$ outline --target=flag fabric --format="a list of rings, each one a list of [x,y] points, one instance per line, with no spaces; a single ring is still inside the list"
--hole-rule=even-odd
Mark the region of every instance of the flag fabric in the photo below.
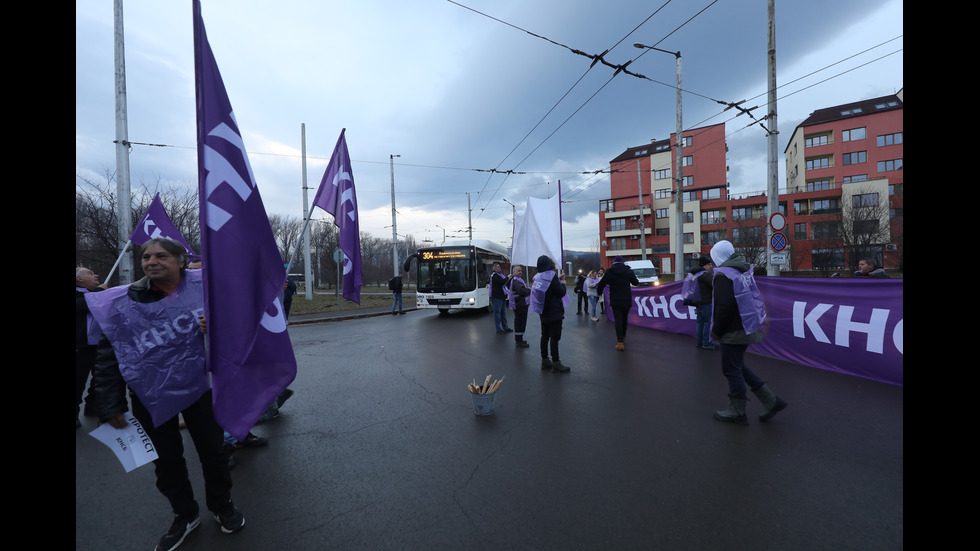
[[[525,210],[515,212],[515,222],[511,263],[528,266],[536,266],[538,257],[545,254],[560,265],[562,258],[562,242],[560,200],[558,193],[548,199],[528,197]]]
[[[363,285],[357,204],[352,170],[343,128],[314,199],[313,204],[334,216],[334,222],[338,229],[341,250],[345,254],[343,270],[343,293],[344,298],[360,304],[360,289]]]
[[[211,372],[215,415],[219,424],[235,438],[243,439],[258,419],[296,376],[296,361],[287,330],[281,297],[286,279],[286,272],[257,186],[255,182],[238,126],[206,34],[199,0],[193,0],[201,240],[204,286],[204,311],[208,330],[207,365]]]
[[[150,239],[159,238],[165,238],[176,241],[182,245],[190,257],[198,257],[192,249],[183,236],[173,223],[166,211],[158,193],[157,193],[129,239],[133,243],[140,246]]]

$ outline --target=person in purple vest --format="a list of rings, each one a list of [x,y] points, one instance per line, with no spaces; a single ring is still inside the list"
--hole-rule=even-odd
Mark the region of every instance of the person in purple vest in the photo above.
[[[528,301],[531,291],[523,279],[523,266],[515,265],[512,269],[512,275],[507,281],[506,286],[508,290],[508,303],[510,308],[514,310],[515,346],[518,348],[528,348],[529,344],[524,338],[526,328],[529,305]]]
[[[79,266],[76,270],[76,384],[75,390],[76,406],[76,428],[80,428],[79,412],[85,385],[89,378],[93,367],[96,355],[96,345],[88,343],[87,319],[89,310],[85,297],[86,293],[102,291],[107,288],[106,284],[100,283],[98,274],[88,268]],[[96,416],[95,411],[86,400],[85,416]]]
[[[699,298],[690,303],[696,308],[696,348],[702,350],[714,350],[718,348],[711,343],[709,334],[712,310],[712,270],[713,266],[711,258],[706,255],[701,255],[698,261],[698,266],[692,268],[688,271],[695,276],[699,292]]]
[[[223,430],[215,420],[210,384],[205,364],[204,337],[199,328],[197,318],[203,311],[203,287],[198,271],[187,272],[187,256],[182,244],[166,239],[152,239],[143,244],[140,254],[141,264],[146,277],[114,293],[110,290],[96,294],[104,306],[89,305],[104,334],[99,342],[93,375],[94,401],[100,420],[118,429],[127,426],[126,388],[129,387],[133,414],[151,440],[159,457],[154,461],[157,487],[170,503],[174,516],[171,526],[158,542],[156,550],[172,550],[179,546],[187,535],[199,525],[199,506],[194,496],[183,451],[183,439],[178,424],[178,412],[182,415],[199,457],[204,478],[207,506],[225,534],[235,532],[244,526],[245,518],[232,502],[229,456],[223,445]]]
[[[722,371],[728,382],[729,390],[729,404],[727,409],[713,413],[716,420],[743,425],[748,425],[746,413],[747,388],[751,390],[763,404],[763,411],[759,417],[761,421],[767,421],[789,404],[777,396],[766,383],[743,362],[748,345],[763,341],[763,333],[759,322],[765,317],[756,312],[756,303],[761,304],[761,296],[753,285],[754,293],[748,292],[739,276],[750,271],[750,266],[741,254],[734,251],[732,243],[722,239],[711,248],[710,255],[714,265],[713,292],[714,311],[712,316],[711,335],[720,343]]]

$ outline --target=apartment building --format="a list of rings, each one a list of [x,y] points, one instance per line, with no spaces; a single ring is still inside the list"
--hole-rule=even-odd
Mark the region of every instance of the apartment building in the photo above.
[[[784,232],[788,246],[782,253],[781,271],[816,276],[850,272],[862,257],[870,256],[887,269],[902,269],[903,187],[903,91],[896,94],[818,110],[797,126],[785,149],[786,187],[779,190],[779,211],[787,218]],[[724,123],[683,131],[681,180],[684,273],[719,240],[728,239],[756,266],[765,266],[773,258],[766,234],[770,216],[765,182],[760,182],[760,191],[734,195],[729,193],[727,152]],[[643,146],[631,147],[610,162],[611,198],[600,201],[600,259],[605,268],[617,254],[631,261],[645,255],[665,274],[674,273],[674,235],[677,231],[675,203],[676,134]]]

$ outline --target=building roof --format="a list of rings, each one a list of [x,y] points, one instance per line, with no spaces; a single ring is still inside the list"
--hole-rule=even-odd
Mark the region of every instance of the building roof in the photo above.
[[[803,127],[872,114],[903,108],[903,102],[899,95],[889,95],[876,98],[824,108],[812,112],[799,126]]]
[[[621,154],[609,162],[611,164],[647,156],[660,152],[670,150],[670,139],[666,139],[658,141],[654,140],[649,144],[631,147],[627,149]]]

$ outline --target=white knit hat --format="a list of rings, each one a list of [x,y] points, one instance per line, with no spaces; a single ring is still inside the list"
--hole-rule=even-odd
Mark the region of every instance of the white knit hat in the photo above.
[[[715,266],[719,266],[730,258],[734,253],[734,248],[731,242],[724,240],[720,240],[710,249],[710,255]]]

